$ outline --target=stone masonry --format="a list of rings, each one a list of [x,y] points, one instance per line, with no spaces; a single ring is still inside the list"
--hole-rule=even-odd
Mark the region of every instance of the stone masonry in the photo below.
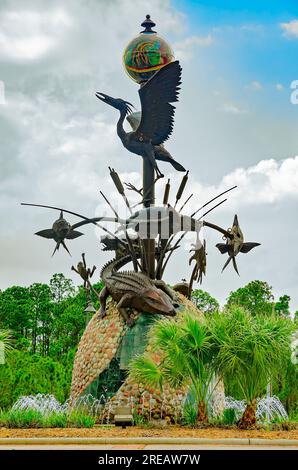
[[[109,365],[121,347],[121,341],[128,329],[116,308],[114,302],[110,300],[107,311],[108,315],[103,319],[98,319],[98,313],[94,315],[88,324],[79,344],[74,363],[71,390],[71,398],[75,400],[84,393],[87,389]],[[132,378],[128,377],[110,401],[109,412],[112,416],[116,406],[127,405],[131,407],[135,414],[151,419],[164,419],[170,422],[177,422],[181,417],[182,403],[185,398],[186,390],[172,390],[166,387],[163,391],[145,388],[141,385],[133,382]],[[224,406],[224,394],[223,385],[220,381],[213,396],[213,407],[217,415],[222,413]],[[177,317],[183,312],[183,308],[193,312],[197,315],[202,315],[194,305],[183,296],[179,294],[183,306]],[[152,349],[149,341],[146,348],[148,352]],[[139,314],[135,314],[136,320]]]

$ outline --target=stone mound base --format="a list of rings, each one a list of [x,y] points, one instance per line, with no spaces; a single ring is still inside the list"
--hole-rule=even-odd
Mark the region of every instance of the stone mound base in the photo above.
[[[104,370],[108,368],[109,364],[116,354],[122,339],[128,329],[115,306],[115,302],[110,302],[107,310],[108,314],[104,319],[99,318],[98,313],[94,314],[87,326],[80,341],[75,357],[72,377],[71,392],[71,399],[75,400],[81,396],[92,383]]]
[[[103,319],[99,319],[96,313],[88,324],[79,344],[78,350],[75,357],[71,389],[71,397],[74,401],[89,390],[91,385],[109,366],[112,360],[119,352],[123,338],[129,330],[116,308],[112,300],[108,305],[107,316]],[[186,390],[173,390],[166,387],[161,395],[160,390],[148,389],[136,383],[128,376],[106,407],[109,420],[113,418],[114,411],[116,406],[130,406],[135,414],[151,419],[165,419],[170,422],[177,422],[181,419],[182,405],[186,395]],[[216,414],[221,414],[224,408],[224,391],[222,382],[220,382],[213,395],[213,408]],[[176,318],[180,316],[185,309],[193,312],[197,315],[202,315],[191,301],[179,294],[182,307]],[[147,352],[151,350],[150,340],[146,348]],[[136,321],[140,314],[135,312]]]

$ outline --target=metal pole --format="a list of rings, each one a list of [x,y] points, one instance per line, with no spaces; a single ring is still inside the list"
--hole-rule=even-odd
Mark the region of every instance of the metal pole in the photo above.
[[[154,186],[155,174],[154,169],[148,158],[143,158],[143,191],[144,199],[143,203],[144,207],[149,207],[154,205],[155,201],[155,184]],[[149,238],[144,240],[143,244],[145,253],[146,260],[142,261],[144,262],[143,268],[145,271],[148,265],[148,274],[153,280],[155,276],[155,240]]]

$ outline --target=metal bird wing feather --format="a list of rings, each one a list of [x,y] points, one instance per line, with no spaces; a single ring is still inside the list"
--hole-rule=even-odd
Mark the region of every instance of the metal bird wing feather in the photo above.
[[[140,98],[142,109],[141,121],[135,133],[136,138],[138,139],[151,141],[153,145],[159,145],[166,141],[172,133],[174,122],[174,115],[175,107],[169,103],[178,102],[179,85],[181,84],[181,73],[182,69],[178,61],[174,61],[165,66],[161,69],[139,89]]]

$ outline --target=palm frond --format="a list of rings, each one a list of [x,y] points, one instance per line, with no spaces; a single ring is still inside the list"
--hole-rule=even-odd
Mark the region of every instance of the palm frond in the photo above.
[[[130,364],[129,367],[131,377],[138,383],[141,383],[146,386],[162,388],[162,375],[161,371],[159,367],[149,356],[145,355],[136,356]]]
[[[7,353],[13,349],[13,337],[10,331],[8,330],[0,329],[0,347],[5,351],[3,352]]]

